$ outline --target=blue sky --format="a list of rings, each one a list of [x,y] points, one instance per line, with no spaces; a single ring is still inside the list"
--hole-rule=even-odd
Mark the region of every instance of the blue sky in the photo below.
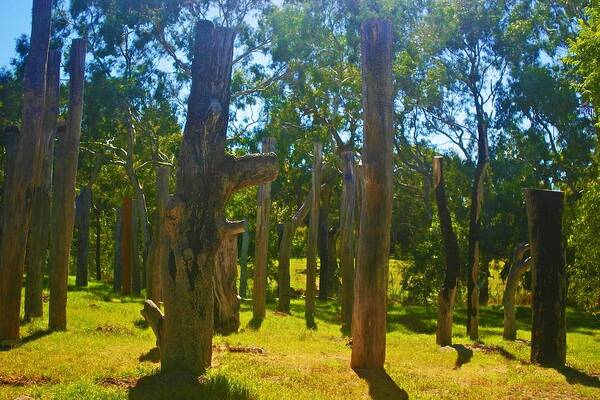
[[[2,19],[0,26],[0,67],[7,65],[15,53],[15,39],[20,35],[24,33],[29,35],[30,31],[31,15],[32,0],[0,0],[0,15]]]

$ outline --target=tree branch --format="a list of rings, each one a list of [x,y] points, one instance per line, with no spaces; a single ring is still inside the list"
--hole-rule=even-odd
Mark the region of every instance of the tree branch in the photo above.
[[[229,176],[230,194],[247,187],[268,183],[276,179],[279,173],[279,163],[275,153],[265,153],[261,154],[255,154],[238,157],[231,156],[226,163],[227,172]]]

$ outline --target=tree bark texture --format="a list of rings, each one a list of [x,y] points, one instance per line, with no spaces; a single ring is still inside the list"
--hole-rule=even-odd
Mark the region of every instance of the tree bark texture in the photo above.
[[[266,298],[268,249],[270,220],[271,204],[271,184],[267,183],[260,186],[258,192],[258,204],[256,224],[255,253],[253,288],[253,319],[264,319],[266,314]],[[264,138],[262,144],[262,153],[269,153],[275,150],[275,142],[273,138]]]
[[[85,74],[86,42],[82,39],[74,39],[71,47],[69,115],[66,130],[62,132],[59,129],[56,157],[55,177],[52,208],[52,229],[50,245],[49,277],[50,287],[49,326],[50,330],[66,330],[67,322],[66,314],[69,261],[74,225],[74,216],[75,188],[82,120]]]
[[[356,198],[356,190],[355,161],[354,162],[355,154],[353,151],[346,151],[341,154],[343,171],[343,188],[340,215],[340,222],[339,237],[340,243],[340,262],[342,286],[341,291],[341,307],[342,327],[345,331],[350,332],[352,321],[352,310],[354,298],[354,264],[355,246],[354,233]]]
[[[60,50],[51,50],[48,57],[47,70],[46,109],[44,118],[43,139],[44,153],[42,179],[39,186],[34,188],[32,207],[32,222],[29,235],[29,246],[27,251],[26,262],[27,276],[25,296],[25,320],[30,322],[33,317],[43,317],[43,303],[42,298],[43,288],[44,266],[46,262],[49,242],[52,187],[54,148],[59,110],[60,82],[60,70],[61,54]]]
[[[117,215],[115,223],[114,236],[114,243],[113,245],[114,249],[113,272],[113,290],[118,293],[122,291],[122,272],[121,243],[122,227],[123,207],[121,206],[117,211]]]
[[[385,358],[386,340],[386,312],[392,206],[393,136],[394,131],[393,118],[392,53],[392,25],[388,20],[378,19],[369,19],[363,24],[361,34],[364,131],[362,159],[364,171],[364,182],[357,255],[352,327],[353,346],[352,344],[351,367],[355,369],[383,370]]]
[[[317,293],[316,285],[317,263],[317,247],[319,224],[319,209],[321,193],[322,151],[322,144],[318,142],[314,142],[314,154],[312,176],[312,183],[311,192],[312,196],[310,204],[310,214],[307,247],[306,287],[305,298],[305,319],[307,328],[312,329],[316,328],[315,319],[315,297]]]
[[[532,311],[531,362],[546,366],[563,367],[566,361],[566,296],[567,292],[565,264],[565,254],[563,244],[562,220],[564,205],[564,192],[530,189],[525,189],[524,194],[527,211],[528,221],[529,241],[531,248],[532,290],[533,297],[532,304]]]
[[[222,241],[230,235],[233,225],[225,220],[225,204],[235,192],[249,186],[264,184],[275,179],[278,173],[278,160],[274,154],[252,155],[238,158],[225,154],[226,137],[229,114],[231,71],[235,32],[228,28],[215,28],[210,21],[199,21],[196,26],[191,92],[189,98],[188,113],[180,155],[177,176],[176,194],[169,202],[166,219],[170,248],[168,268],[162,271],[163,294],[165,311],[164,335],[161,344],[161,368],[162,372],[183,371],[198,375],[204,373],[211,363],[214,316],[214,283],[215,265]]]
[[[248,271],[247,268],[248,257],[249,243],[249,237],[248,226],[247,221],[244,221],[244,231],[242,235],[242,240],[239,260],[240,266],[240,284],[239,293],[241,298],[246,298],[247,294]]]
[[[101,213],[100,204],[98,203],[95,208],[96,224],[96,236],[95,260],[96,268],[96,281],[100,282],[102,278],[101,263]]]
[[[132,255],[131,274],[132,278],[131,281],[132,295],[138,297],[141,295],[142,270],[140,260],[140,242],[143,241],[143,234],[140,235],[140,226],[139,211],[140,203],[134,200],[132,206],[132,234],[131,239]],[[140,236],[142,236],[141,240],[140,240]]]
[[[323,186],[321,193],[319,214],[318,250],[320,263],[319,274],[319,299],[326,300],[330,293],[331,285],[330,279],[331,267],[329,264],[330,259],[329,238],[329,216],[330,206],[333,189],[333,184]]]
[[[504,320],[503,323],[503,338],[507,340],[515,340],[517,335],[517,331],[515,309],[515,297],[521,278],[529,267],[530,259],[525,257],[529,250],[529,243],[524,243],[517,246],[514,251],[512,262],[507,279],[505,289],[503,296]]]
[[[120,241],[121,269],[121,281],[122,279],[121,291],[122,295],[131,295],[132,291],[133,271],[133,218],[133,203],[131,197],[127,197],[123,199],[122,214]]]
[[[169,196],[169,181],[170,171],[169,167],[162,166],[157,168],[157,218],[155,224],[153,239],[150,248],[148,258],[149,262],[147,270],[147,298],[157,303],[162,299],[161,291],[160,270],[167,268],[168,260],[168,239],[166,229],[165,216],[166,208]]]
[[[237,238],[238,232],[232,232],[234,233],[224,239],[217,254],[214,281],[215,302],[214,315],[214,331],[223,335],[228,335],[237,332],[240,326],[240,318],[239,314],[240,306],[240,298],[238,295],[236,282],[237,280]]]
[[[0,346],[12,346],[20,340],[19,318],[21,299],[21,292],[27,242],[31,217],[33,194],[33,187],[41,181],[42,173],[43,147],[42,143],[46,96],[46,72],[49,46],[52,4],[52,0],[33,0],[31,46],[25,65],[22,125],[14,160],[15,168],[10,168],[4,186],[2,217],[2,235],[0,249],[0,319]]]
[[[433,181],[438,213],[444,245],[444,250],[446,266],[445,276],[443,285],[438,296],[438,316],[436,332],[436,343],[441,346],[448,346],[452,345],[453,312],[458,279],[460,271],[460,256],[457,238],[452,226],[452,221],[447,199],[443,171],[443,157],[436,156],[433,160]]]

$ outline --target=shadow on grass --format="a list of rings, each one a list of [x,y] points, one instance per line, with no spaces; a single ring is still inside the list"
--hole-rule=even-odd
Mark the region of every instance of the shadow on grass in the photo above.
[[[253,318],[248,322],[247,327],[249,329],[256,331],[260,330],[261,327],[264,320],[263,318]]]
[[[139,361],[142,362],[146,362],[159,363],[160,361],[160,351],[158,347],[154,347],[146,353],[141,355],[140,354]]]
[[[27,336],[21,338],[21,340],[20,344],[23,345],[36,340],[40,339],[49,335],[53,333],[52,332],[51,330],[45,329],[47,330],[40,330],[30,334]]]
[[[250,400],[254,398],[248,389],[247,389],[240,384],[224,376],[220,375],[209,377],[196,377],[185,374],[174,373],[172,374],[158,374],[145,377],[138,380],[136,385],[128,391],[128,400],[162,400],[166,399],[189,400]]]
[[[468,348],[461,344],[457,344],[459,345],[455,345],[449,346],[455,349],[457,353],[457,360],[456,360],[454,369],[458,369],[463,365],[471,361],[471,360],[473,356],[473,350]]]
[[[315,305],[315,322],[319,320],[331,324],[341,324],[340,313],[340,308],[337,302],[333,301],[325,300],[326,301],[316,298]],[[290,305],[290,311],[292,315],[304,315],[305,311],[304,304],[300,304],[296,302],[292,302]]]
[[[369,389],[369,394],[372,400],[408,400],[408,396],[407,392],[400,388],[384,370],[379,371],[356,369],[355,371],[357,375],[368,383]]]
[[[567,366],[554,368],[555,370],[563,375],[566,379],[569,384],[578,384],[589,387],[596,388],[600,388],[600,377],[590,375],[580,370]]]

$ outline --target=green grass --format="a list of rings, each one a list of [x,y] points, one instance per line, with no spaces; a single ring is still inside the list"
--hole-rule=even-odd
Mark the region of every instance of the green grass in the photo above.
[[[160,376],[153,335],[140,316],[141,300],[117,297],[106,284],[92,283],[88,289],[69,292],[68,332],[48,334],[45,319],[22,325],[23,345],[9,352],[0,352],[0,399],[12,399],[23,394],[38,399],[241,399],[301,400],[330,399],[388,399],[395,398],[377,391],[380,381],[360,378],[348,368],[350,353],[347,339],[340,332],[338,320],[339,306],[333,301],[317,302],[317,330],[305,329],[302,300],[293,300],[291,317],[275,313],[272,303],[266,319],[259,328],[250,326],[251,312],[249,302],[242,305],[242,328],[238,334],[215,338],[215,343],[261,347],[265,354],[215,352],[212,370],[199,381],[182,376]],[[463,309],[457,309],[455,332],[455,348],[439,349],[435,344],[435,308],[392,305],[389,311],[386,369],[391,379],[414,399],[538,399],[600,399],[600,322],[574,310],[568,312],[568,368],[560,370],[542,368],[528,363],[529,308],[520,306],[517,315],[520,341],[508,342],[501,340],[502,309],[495,306],[481,309],[481,333],[484,346],[473,347],[465,335]],[[293,285],[301,285],[304,275],[293,273]],[[302,270],[302,262],[293,262],[293,271]]]

